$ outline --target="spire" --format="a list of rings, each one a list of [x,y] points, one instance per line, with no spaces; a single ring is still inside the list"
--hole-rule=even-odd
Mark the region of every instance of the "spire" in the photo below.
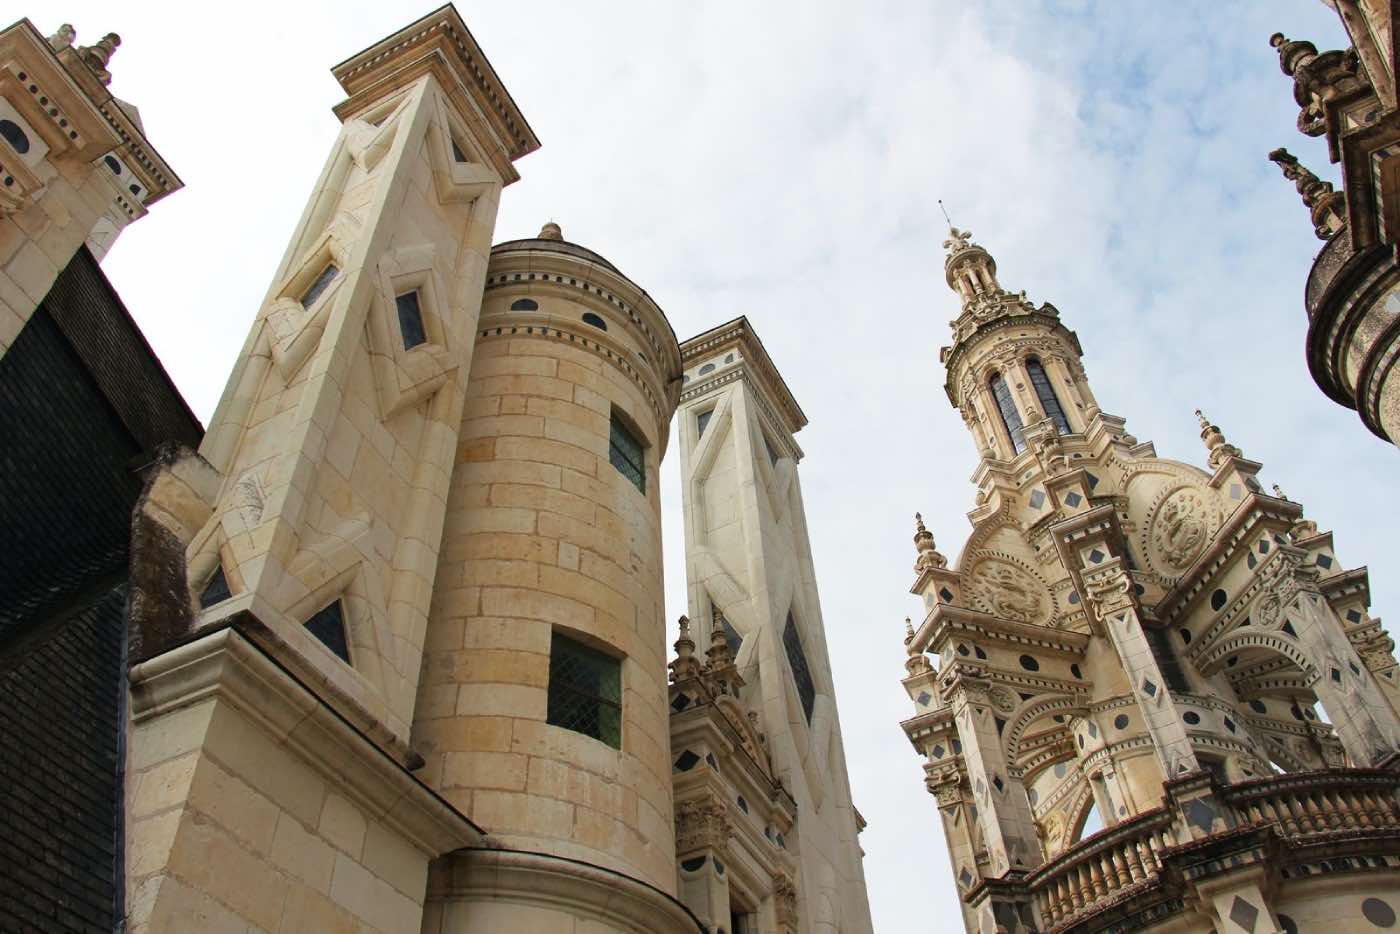
[[[930,568],[946,568],[948,560],[936,548],[933,535],[926,529],[920,513],[915,513],[916,531],[913,539],[918,555],[914,568],[918,573]]]
[[[1210,423],[1200,410],[1195,410],[1201,429],[1200,435],[1208,450],[1208,463],[1214,469],[1218,469],[1227,458],[1241,456],[1241,451],[1236,447],[1228,443],[1218,426]]]
[[[56,33],[46,38],[48,43],[55,53],[60,52],[71,47],[76,37],[76,31],[73,25],[69,23],[63,23],[59,28]]]
[[[553,221],[548,221],[542,228],[537,239],[546,240],[562,241],[563,240],[561,227]]]
[[[1290,530],[1290,534],[1295,542],[1315,536],[1318,531],[1317,523],[1302,516],[1300,504],[1300,515],[1294,522]],[[1274,483],[1272,489],[1276,497],[1287,502],[1292,502],[1278,484]]]
[[[104,85],[110,84],[112,76],[107,67],[116,48],[122,41],[117,33],[108,33],[99,42],[92,46],[81,47],[78,51],[79,57],[93,72]]]
[[[997,262],[984,247],[972,241],[970,231],[950,227],[948,237],[942,242],[947,254],[945,261],[945,276],[948,286],[960,296],[962,303],[962,315],[952,323],[955,344],[974,333],[983,324],[1002,317],[1044,314],[1054,319],[1059,315],[1052,305],[1046,304],[1038,309],[1028,300],[1024,291],[1013,293],[1002,288],[997,278]]]
[[[1318,57],[1318,50],[1314,44],[1305,40],[1296,41],[1287,38],[1282,32],[1270,36],[1270,43],[1278,52],[1280,68],[1284,75],[1296,78],[1299,70]]]
[[[928,673],[931,669],[930,663],[924,653],[913,647],[915,634],[911,619],[906,617],[905,622],[906,634],[904,643],[908,657],[905,663],[906,670],[910,676]]]
[[[677,682],[694,677],[699,673],[700,663],[694,657],[695,644],[691,637],[690,628],[690,622],[687,615],[683,615],[679,617],[679,635],[674,645],[676,657],[668,666],[672,673],[672,680]]]
[[[1354,48],[1343,51],[1335,50],[1320,53],[1312,42],[1290,40],[1281,33],[1275,33],[1269,40],[1278,53],[1281,72],[1293,79],[1295,101],[1301,109],[1297,121],[1298,130],[1308,136],[1323,136],[1327,131],[1326,103],[1358,92],[1371,91],[1371,87],[1361,68],[1358,54]]]
[[[1269,153],[1269,159],[1279,165],[1284,177],[1296,183],[1296,187],[1311,215],[1315,233],[1319,239],[1328,240],[1345,226],[1346,221],[1344,196],[1336,192],[1332,184],[1321,180],[1311,171],[1301,165],[1296,157],[1281,147]]]

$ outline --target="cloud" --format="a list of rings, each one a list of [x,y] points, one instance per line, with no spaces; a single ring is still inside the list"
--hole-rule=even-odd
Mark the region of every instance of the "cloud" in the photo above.
[[[1336,539],[1346,561],[1370,564],[1377,608],[1400,604],[1400,566],[1385,536],[1399,517],[1392,497],[1395,453],[1317,391],[1303,365],[1302,283],[1316,244],[1295,193],[1263,156],[1284,143],[1326,177],[1326,153],[1292,129],[1296,108],[1266,37],[1278,27],[1332,48],[1345,41],[1332,13],[1318,3],[1152,3],[946,2],[929,3],[461,4],[462,13],[544,143],[503,198],[498,239],[530,235],[552,217],[571,239],[598,250],[653,294],[682,338],[746,313],[809,416],[801,471],[855,799],[870,824],[862,839],[877,931],[927,931],[956,899],[936,809],[898,722],[912,712],[901,690],[903,616],[912,614],[912,512],[922,510],[944,553],[956,555],[967,533],[975,450],[943,392],[937,353],[958,306],[943,281],[939,200],[997,256],[1002,284],[1054,303],[1084,343],[1088,373],[1101,404],[1166,456],[1204,464],[1192,409],[1203,409]],[[153,140],[188,185],[119,240],[105,267],[195,410],[207,418],[337,130],[330,66],[402,25],[412,11],[386,4],[244,4],[214,20],[169,3],[127,7],[113,23],[110,4],[72,0],[63,9],[86,40],[116,27],[125,41],[113,61],[114,92],[139,104]],[[674,449],[664,467],[668,619],[686,611],[680,496]]]

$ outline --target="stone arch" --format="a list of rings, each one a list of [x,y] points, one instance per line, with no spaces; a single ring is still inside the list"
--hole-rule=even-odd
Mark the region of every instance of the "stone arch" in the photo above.
[[[1312,684],[1317,676],[1317,671],[1293,640],[1278,632],[1266,632],[1247,628],[1235,632],[1222,639],[1197,661],[1197,668],[1203,676],[1209,677],[1224,667],[1229,657],[1246,649],[1260,649],[1289,660],[1303,673],[1308,684]]]
[[[1025,702],[1014,711],[1003,734],[1003,741],[1005,753],[1008,762],[1018,762],[1021,754],[1021,741],[1027,729],[1039,719],[1059,713],[1082,717],[1087,716],[1088,710],[1079,699],[1069,695],[1040,695]]]

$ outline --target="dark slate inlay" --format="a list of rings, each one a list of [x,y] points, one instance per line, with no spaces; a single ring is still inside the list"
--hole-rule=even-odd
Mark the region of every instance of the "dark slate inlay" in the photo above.
[[[681,861],[681,866],[683,870],[690,872],[696,871],[703,867],[706,861],[707,857],[701,856]]]
[[[1285,621],[1283,625],[1280,627],[1282,631],[1296,638],[1297,634],[1290,621]]]
[[[972,883],[974,878],[967,868],[963,867],[959,874],[959,882],[965,887],[969,887]]]
[[[718,770],[718,766],[717,761],[713,753],[706,753],[705,760],[708,766],[713,769]]]
[[[1083,676],[1077,663],[1072,663],[1070,666],[1070,670],[1072,675],[1075,679],[1082,680]]]
[[[1100,481],[1098,477],[1092,473],[1086,471],[1086,478],[1091,491],[1095,489]]]
[[[418,346],[427,342],[419,292],[415,290],[396,296],[396,308],[403,345],[406,350]]]
[[[1254,930],[1259,914],[1259,909],[1241,896],[1236,896],[1233,902],[1229,917],[1232,922],[1251,934]]]
[[[692,751],[687,749],[675,760],[674,765],[675,769],[682,772],[691,770],[700,760],[700,757]]]
[[[1182,628],[1179,633],[1183,643],[1189,645],[1192,639],[1192,635],[1188,629]]]
[[[1034,490],[1029,498],[1029,503],[1032,509],[1040,510],[1045,501],[1045,494],[1041,489]]]
[[[1089,554],[1089,558],[1091,562],[1096,564],[1102,562],[1106,557],[1104,553],[1096,547]]]
[[[1246,562],[1249,569],[1253,569],[1258,565],[1258,561],[1252,551],[1247,556]]]
[[[1114,720],[1114,725],[1117,730],[1124,730],[1129,726],[1130,720],[1129,716],[1125,714],[1118,714]]]
[[[1394,926],[1396,921],[1396,913],[1390,904],[1379,898],[1371,897],[1364,900],[1361,907],[1363,914],[1368,921],[1376,927],[1388,929]]]
[[[1333,566],[1334,560],[1331,556],[1324,554],[1318,554],[1316,558],[1316,564],[1324,569],[1329,569]]]
[[[1143,691],[1151,697],[1156,695],[1158,688],[1152,680],[1144,680],[1143,685]]]
[[[975,657],[981,660],[987,660],[988,657],[985,651],[979,646],[973,645]]]
[[[1260,700],[1257,699],[1249,701],[1249,707],[1257,713],[1263,714],[1267,714],[1267,706]]]
[[[917,702],[922,706],[926,706],[931,699],[931,695],[926,691],[921,691],[917,698]]]
[[[1204,833],[1209,832],[1217,815],[1213,807],[1204,799],[1196,798],[1189,802],[1183,810],[1189,824]]]
[[[1019,657],[1019,662],[1023,669],[1033,672],[1038,671],[1040,667],[1038,661],[1033,657],[1029,655],[1023,655]]]
[[[1347,611],[1346,616],[1347,620],[1353,624],[1362,622],[1362,614],[1354,608]]]
[[[1212,594],[1210,600],[1211,609],[1217,611],[1224,607],[1228,600],[1228,594],[1222,589],[1217,589]]]
[[[201,593],[200,600],[200,608],[207,608],[230,598],[231,592],[221,565],[219,565]]]
[[[1071,590],[1068,597],[1068,602],[1072,605],[1078,605],[1080,602],[1080,596],[1076,590]]]
[[[942,758],[945,753],[944,747],[940,744],[935,744],[931,751],[934,758]]]
[[[944,587],[939,590],[939,596],[944,603],[952,603],[954,600],[954,594],[946,587]]]
[[[749,805],[745,798],[741,795],[736,797],[736,802],[741,810],[746,814],[748,814],[750,810]]]
[[[1188,711],[1183,714],[1183,719],[1187,724],[1194,725],[1199,725],[1201,718],[1195,711]]]
[[[1082,497],[1076,492],[1071,491],[1066,495],[1065,500],[1066,504],[1073,508],[1078,506],[1082,501]]]
[[[678,693],[671,703],[672,709],[678,713],[683,711],[691,704],[691,699],[685,693]]]
[[[1279,925],[1284,934],[1299,934],[1299,930],[1296,922],[1289,915],[1279,914],[1277,917]]]

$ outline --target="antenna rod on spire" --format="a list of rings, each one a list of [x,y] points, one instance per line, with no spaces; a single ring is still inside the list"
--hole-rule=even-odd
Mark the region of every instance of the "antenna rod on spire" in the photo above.
[[[938,199],[938,203],[946,221],[948,222],[950,228],[952,228],[952,223],[942,199]]]

